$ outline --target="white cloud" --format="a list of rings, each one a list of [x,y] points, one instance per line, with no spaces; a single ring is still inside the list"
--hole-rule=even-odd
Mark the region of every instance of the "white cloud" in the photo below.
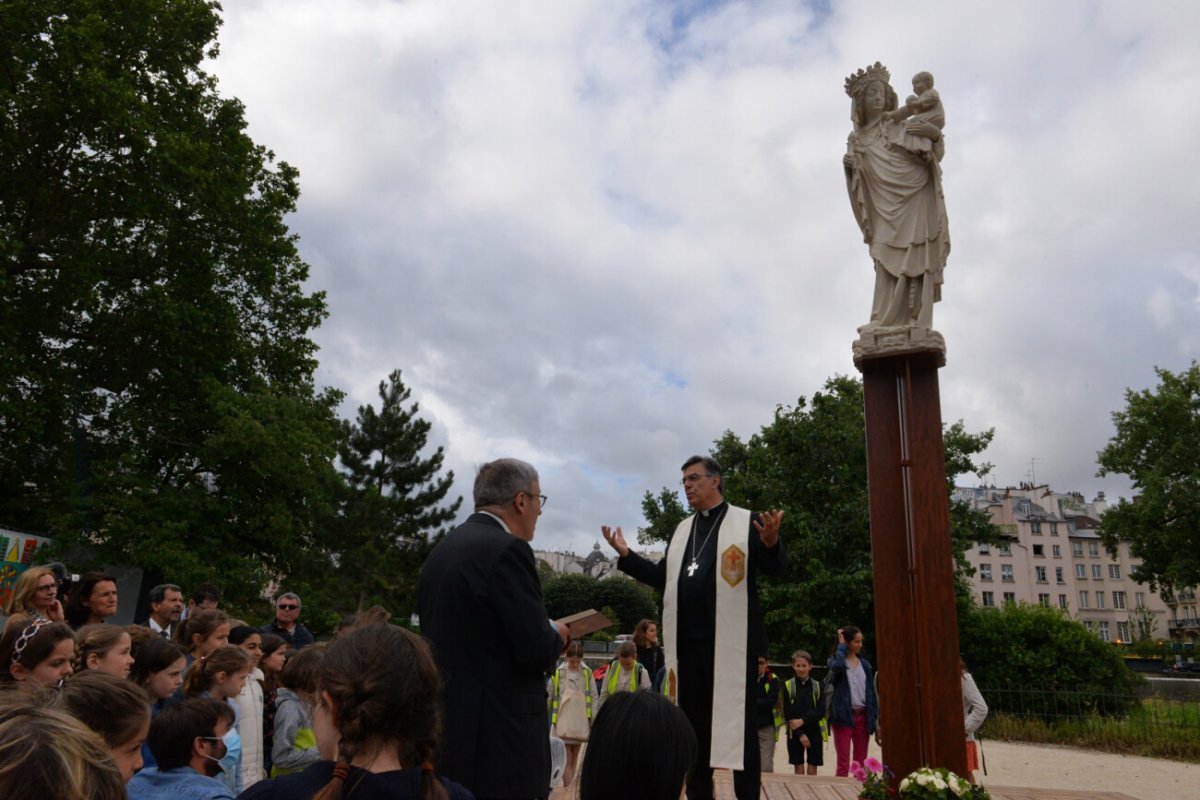
[[[1128,492],[1118,479],[1095,480],[1094,455],[1106,442],[1125,388],[1154,385],[1153,365],[1182,369],[1200,352],[1197,155],[1200,5],[1178,4],[1005,3],[835,4],[825,12],[797,3],[542,2],[241,0],[226,5],[220,57],[212,66],[224,91],[245,101],[253,137],[301,169],[302,200],[291,222],[313,271],[312,288],[327,290],[332,315],[315,336],[322,347],[319,380],[348,391],[345,412],[375,399],[375,386],[392,368],[401,368],[458,477],[456,491],[469,497],[474,464],[506,454],[537,463],[550,496],[537,543],[587,549],[602,523],[638,527],[642,492],[676,483],[679,464],[730,428],[745,439],[770,421],[776,405],[811,395],[834,373],[854,373],[849,345],[867,316],[872,279],[869,259],[849,210],[840,163],[849,126],[843,76],[879,58],[902,96],[916,70],[932,70],[947,108],[945,182],[953,244],[943,302],[934,314],[950,350],[941,378],[944,418],[998,429],[989,459],[1001,484],[1027,480],[1030,458],[1057,490]]]

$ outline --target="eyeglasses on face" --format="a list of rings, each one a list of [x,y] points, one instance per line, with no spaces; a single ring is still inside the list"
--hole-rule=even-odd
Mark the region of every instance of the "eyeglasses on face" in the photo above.
[[[684,476],[681,481],[681,484],[685,486],[691,483],[695,483],[703,479],[714,477],[711,473],[691,473]]]
[[[280,610],[290,611],[295,610],[299,610],[300,606],[296,604],[278,604],[277,607]]]
[[[525,491],[524,491],[518,493],[523,494],[531,498],[537,498],[539,507],[544,507],[548,499],[546,495],[535,494]]]

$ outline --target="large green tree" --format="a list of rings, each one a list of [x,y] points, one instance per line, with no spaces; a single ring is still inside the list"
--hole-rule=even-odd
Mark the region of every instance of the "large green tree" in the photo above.
[[[419,404],[410,402],[411,391],[403,382],[399,369],[379,384],[380,409],[371,405],[359,406],[355,422],[344,422],[338,452],[345,481],[338,517],[329,524],[313,564],[324,573],[324,579],[310,581],[327,606],[348,612],[382,604],[402,620],[415,609],[417,575],[433,543],[457,514],[463,498],[445,502],[455,477],[451,471],[440,477],[444,459],[443,447],[425,456],[431,422],[418,417]]]
[[[248,137],[242,104],[221,94],[201,62],[217,56],[218,4],[207,0],[6,0],[0,13],[0,412],[0,522],[52,534],[59,548],[82,561],[136,563],[186,585],[217,575],[231,599],[252,597],[269,577],[286,572],[328,508],[336,434],[336,393],[314,389],[315,345],[308,335],[326,314],[324,297],[302,288],[309,273],[283,220],[298,200],[297,172]]]
[[[757,510],[778,509],[785,511],[781,539],[788,552],[791,572],[782,579],[762,578],[761,594],[774,657],[784,657],[797,646],[822,654],[835,640],[836,627],[853,622],[872,636],[874,611],[862,384],[856,379],[840,376],[829,379],[810,401],[801,396],[795,406],[778,406],[773,421],[745,442],[729,431],[717,441],[711,452],[724,469],[725,497],[735,504]],[[987,465],[975,466],[974,459],[992,439],[992,430],[971,435],[959,421],[944,430],[948,494],[957,474],[986,472]],[[996,541],[996,533],[985,515],[960,503],[950,503],[953,545],[961,570],[966,569],[964,554],[972,541]],[[643,502],[650,527],[641,531],[643,539],[665,541],[683,513],[675,492],[664,488],[657,499],[648,492]]]
[[[1155,369],[1160,381],[1156,390],[1126,391],[1126,408],[1113,414],[1116,432],[1105,448],[1098,453],[1099,475],[1124,474],[1131,478],[1137,493],[1133,501],[1122,499],[1102,516],[1100,534],[1106,546],[1114,555],[1119,542],[1128,541],[1139,565],[1131,572],[1134,579],[1148,584],[1154,589],[1168,592],[1200,584],[1200,365],[1193,361],[1189,370],[1176,374],[1164,369]]]

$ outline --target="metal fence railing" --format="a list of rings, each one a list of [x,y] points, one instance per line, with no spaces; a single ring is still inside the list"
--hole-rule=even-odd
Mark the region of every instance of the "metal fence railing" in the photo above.
[[[1068,728],[1083,733],[1102,733],[1119,727],[1125,735],[1150,739],[1162,736],[1182,735],[1192,739],[1200,738],[1200,699],[1173,699],[1161,697],[1114,693],[1099,687],[1079,687],[1016,685],[981,685],[980,689],[989,707],[989,718],[1000,715],[1041,722],[1052,728]]]

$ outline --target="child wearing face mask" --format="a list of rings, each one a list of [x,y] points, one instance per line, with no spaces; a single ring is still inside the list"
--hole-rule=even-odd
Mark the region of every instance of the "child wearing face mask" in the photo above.
[[[187,697],[201,696],[210,697],[229,706],[234,713],[234,722],[223,737],[227,752],[219,761],[223,771],[220,778],[229,788],[234,795],[240,794],[243,788],[241,763],[242,753],[239,727],[239,707],[236,700],[250,672],[252,659],[241,647],[225,645],[202,657],[193,664],[184,681],[184,692]]]

